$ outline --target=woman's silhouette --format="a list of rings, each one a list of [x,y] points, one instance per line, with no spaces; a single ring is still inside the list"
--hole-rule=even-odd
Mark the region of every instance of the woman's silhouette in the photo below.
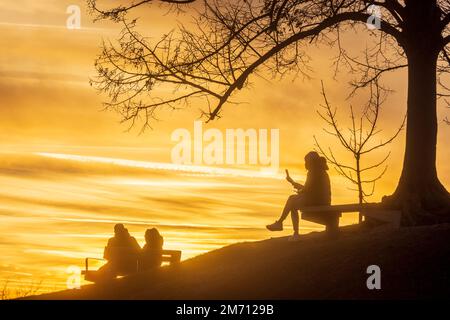
[[[294,233],[290,240],[298,240],[299,236],[299,218],[298,211],[307,206],[330,205],[331,199],[330,181],[327,172],[328,168],[325,158],[319,156],[317,152],[311,151],[305,157],[305,167],[308,171],[305,185],[295,182],[289,175],[288,171],[286,169],[286,180],[292,184],[297,191],[297,194],[290,196],[287,201],[280,217],[277,221],[272,224],[266,226],[269,231],[279,231],[283,230],[283,222],[291,212],[291,216],[293,225]]]
[[[139,267],[140,271],[143,271],[155,268],[161,266],[162,262],[162,257],[163,245],[164,239],[156,228],[147,229],[145,233],[145,237],[146,243],[142,249],[139,263]]]

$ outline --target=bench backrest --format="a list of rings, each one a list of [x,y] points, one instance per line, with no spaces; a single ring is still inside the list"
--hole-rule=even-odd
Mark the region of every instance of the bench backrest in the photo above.
[[[302,219],[321,224],[329,225],[336,222],[343,212],[360,212],[360,223],[363,215],[366,219],[368,218],[388,223],[396,228],[400,226],[401,218],[401,210],[390,210],[382,207],[382,204],[378,203],[365,203],[363,204],[348,204],[324,206],[305,207],[301,208],[302,214]]]
[[[378,209],[380,205],[381,204],[375,203],[366,203],[362,204],[356,203],[354,204],[343,204],[337,205],[321,206],[317,206],[305,207],[301,209],[302,212],[315,213],[338,212],[358,212],[366,210],[374,209]]]
[[[128,247],[111,247],[107,250],[109,250],[109,254],[112,259],[122,260],[136,260],[136,263],[139,258],[140,254],[135,252],[135,251]],[[180,263],[181,259],[181,255],[182,251],[176,250],[162,250],[161,255],[162,253],[162,262],[169,262],[170,265]]]
[[[162,258],[163,262],[169,262],[171,266],[172,265],[175,264],[180,263],[181,259],[181,253],[183,252],[176,250],[163,250],[162,253]]]

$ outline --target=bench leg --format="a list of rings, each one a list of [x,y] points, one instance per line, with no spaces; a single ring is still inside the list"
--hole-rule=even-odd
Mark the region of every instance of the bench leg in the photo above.
[[[331,219],[329,223],[326,226],[326,233],[331,236],[337,235],[339,231],[339,217],[334,217],[336,218]]]

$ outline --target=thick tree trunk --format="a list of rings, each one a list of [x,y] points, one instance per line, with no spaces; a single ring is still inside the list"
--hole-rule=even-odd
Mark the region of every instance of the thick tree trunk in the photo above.
[[[408,90],[407,113],[406,146],[404,158],[403,169],[397,189],[393,195],[384,199],[388,205],[401,208],[403,212],[403,225],[411,225],[437,223],[450,220],[450,195],[438,179],[436,167],[437,123],[436,100],[436,71],[439,48],[440,35],[433,32],[432,22],[427,23],[427,17],[421,19],[415,14],[422,14],[415,11],[414,19],[408,27],[407,31],[405,51],[408,59]]]

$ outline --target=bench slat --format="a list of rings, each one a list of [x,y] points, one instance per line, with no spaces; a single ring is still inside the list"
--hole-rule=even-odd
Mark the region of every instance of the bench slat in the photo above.
[[[374,209],[375,210],[380,208],[380,205],[376,203],[367,203],[363,204],[344,204],[324,206],[317,206],[305,207],[300,210],[306,212],[314,213],[335,212],[333,213],[340,212],[358,212],[364,210],[370,210]]]
[[[399,228],[401,221],[401,210],[392,210],[383,208],[380,203],[366,203],[364,204],[347,204],[324,206],[317,206],[305,207],[301,209],[303,214],[302,217],[304,220],[327,225],[329,224],[328,217],[332,218],[335,214],[339,216],[345,212],[358,212],[363,216],[379,221],[386,222],[395,228]]]

